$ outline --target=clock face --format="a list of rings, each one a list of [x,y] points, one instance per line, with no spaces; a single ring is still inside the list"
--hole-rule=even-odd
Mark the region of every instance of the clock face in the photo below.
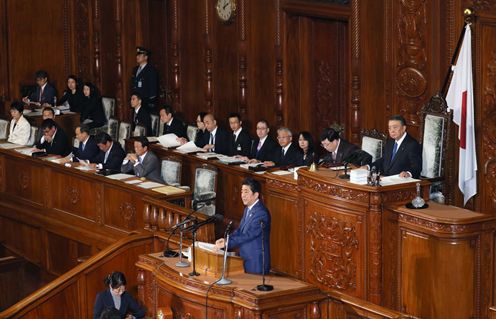
[[[236,9],[236,5],[235,0],[217,0],[216,10],[218,16],[222,21],[226,22],[230,21],[233,17]]]

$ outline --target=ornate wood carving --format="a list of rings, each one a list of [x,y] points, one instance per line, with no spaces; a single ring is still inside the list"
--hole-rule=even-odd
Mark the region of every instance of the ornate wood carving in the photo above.
[[[369,194],[366,192],[345,188],[334,185],[323,183],[300,175],[298,180],[300,187],[304,187],[325,195],[330,195],[335,197],[339,197],[344,199],[356,202],[367,203],[369,202]]]
[[[71,60],[72,54],[70,44],[71,27],[70,20],[71,15],[69,11],[69,0],[64,0],[63,7],[63,32],[64,54],[64,70],[66,74],[71,74]]]
[[[22,191],[26,190],[29,186],[31,182],[31,178],[28,169],[28,172],[22,171],[21,170],[18,174],[18,183],[19,187]]]
[[[178,17],[178,0],[174,0],[172,3],[172,22],[171,39],[172,57],[172,61],[173,93],[173,101],[174,109],[180,109],[181,100],[180,99],[180,75],[179,52],[178,48],[179,44]]]
[[[68,186],[66,189],[67,200],[73,205],[75,205],[79,202],[80,198],[80,192],[78,188],[72,186]]]
[[[239,59],[239,111],[242,117],[242,118],[246,118],[247,110],[247,52],[246,29],[246,19],[245,4],[245,0],[240,0],[239,4],[240,6],[240,17],[239,21],[240,25],[239,27],[240,31]]]
[[[329,218],[318,212],[312,212],[307,222],[306,233],[310,247],[308,254],[310,255],[310,265],[309,273],[316,281],[325,286],[341,290],[352,290],[356,289],[356,272],[357,266],[355,262],[355,258],[358,251],[359,242],[355,227],[345,222],[334,217]]]
[[[74,9],[76,20],[74,24],[75,33],[75,37],[74,41],[75,43],[76,65],[76,71],[79,76],[90,78],[92,77],[92,72],[90,58],[90,37],[89,33],[90,27],[90,23],[89,16],[91,18],[88,0],[83,1],[74,1],[75,5]]]
[[[93,58],[94,63],[93,64],[94,73],[93,75],[95,84],[101,88],[102,86],[101,74],[100,57],[101,46],[100,35],[101,24],[100,17],[100,0],[94,0],[93,13],[93,43],[94,47]]]
[[[337,110],[333,105],[335,100],[333,87],[334,88],[340,84],[336,82],[337,77],[332,76],[338,72],[338,68],[336,64],[332,64],[327,61],[316,61],[315,69],[317,70],[316,87],[316,111],[318,120],[317,125],[319,127],[329,127],[331,119],[339,119],[341,115],[332,113],[339,112],[339,107]]]
[[[399,214],[398,217],[399,221],[407,223],[416,225],[424,228],[427,230],[434,231],[438,233],[443,233],[456,234],[465,233],[480,227],[479,225],[471,225],[473,226],[465,225],[461,225],[447,224],[429,221],[424,219],[403,214]]]
[[[369,274],[369,288],[367,292],[368,296],[368,300],[381,304],[382,288],[382,231],[381,227],[382,223],[381,219],[382,217],[381,210],[377,211],[370,211],[367,216],[368,217],[369,233],[369,262],[370,267]]]
[[[276,55],[275,68],[275,110],[274,108],[276,126],[282,126],[284,122],[283,121],[283,84],[284,80],[283,75],[283,60],[282,56],[281,35],[281,4],[280,0],[276,0],[276,23],[275,46],[275,51]]]
[[[116,49],[115,53],[116,67],[116,74],[117,78],[115,79],[116,83],[116,92],[115,96],[116,100],[116,109],[117,109],[119,118],[126,118],[125,112],[126,107],[123,102],[127,100],[123,98],[124,94],[123,89],[124,86],[122,74],[123,64],[122,57],[123,45],[122,41],[123,27],[122,19],[123,21],[123,4],[122,0],[115,0],[115,18],[116,40]]]
[[[360,124],[361,120],[360,109],[361,105],[360,94],[361,85],[360,74],[360,10],[359,0],[352,0],[352,17],[351,21],[352,27],[352,33],[351,37],[352,41],[351,76],[351,114],[350,118],[353,119],[351,124],[352,142],[358,142],[360,130]]]
[[[125,226],[129,229],[133,229],[137,226],[135,224],[136,216],[136,212],[137,210],[134,204],[128,202],[124,202],[119,206],[120,210],[120,215],[123,219],[125,222]]]
[[[95,199],[96,215],[96,221],[99,225],[103,225],[104,224],[103,215],[103,208],[102,210],[103,204],[103,185],[97,186]]]
[[[405,202],[409,201],[415,197],[417,193],[413,190],[396,190],[394,191],[381,194],[383,195],[382,200],[384,203],[397,202]]]
[[[471,7],[477,11],[495,10],[496,8],[496,1],[492,0],[472,0],[471,3],[470,7]]]
[[[482,157],[485,161],[483,169],[485,176],[484,178],[486,187],[489,188],[486,194],[489,198],[488,202],[492,203],[492,208],[496,207],[496,125],[495,127],[496,119],[496,50],[491,50],[490,57],[488,64],[485,66],[486,80],[484,84],[482,98],[482,111],[483,115],[482,128]],[[491,207],[487,207],[486,209],[491,209]]]
[[[296,185],[295,185],[278,180],[272,179],[267,179],[266,182],[270,185],[269,187],[282,190],[284,191],[293,192],[299,192],[300,188]]]

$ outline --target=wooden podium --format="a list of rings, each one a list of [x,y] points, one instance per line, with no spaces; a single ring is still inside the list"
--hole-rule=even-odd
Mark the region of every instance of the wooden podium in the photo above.
[[[256,286],[262,282],[262,276],[242,273],[229,276],[232,281],[231,285],[219,286],[213,284],[218,278],[206,273],[196,277],[190,277],[191,267],[179,268],[175,266],[179,258],[168,258],[160,257],[161,253],[154,254],[141,255],[136,265],[138,269],[138,289],[139,299],[144,302],[148,313],[152,318],[156,318],[159,309],[172,309],[174,318],[205,318],[207,312],[210,319],[231,318],[237,319],[246,318],[304,318],[317,319],[321,318],[320,302],[326,299],[326,295],[313,285],[289,277],[273,276],[266,276],[266,283],[274,286],[274,290],[269,292],[256,291]]]
[[[196,258],[196,270],[201,273],[210,275],[216,277],[220,276],[222,274],[223,264],[223,253],[218,253],[212,250],[210,246],[213,246],[213,244],[198,242],[196,246],[195,252]],[[238,256],[229,256],[229,254],[227,258],[226,269],[226,276],[231,276],[236,274],[240,274],[244,273],[243,259]]]

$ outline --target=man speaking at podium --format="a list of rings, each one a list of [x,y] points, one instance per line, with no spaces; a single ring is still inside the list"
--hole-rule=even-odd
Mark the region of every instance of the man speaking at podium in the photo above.
[[[241,194],[241,198],[245,206],[244,213],[239,226],[229,237],[228,250],[239,247],[240,255],[244,262],[244,270],[248,273],[255,273],[260,274],[270,272],[270,216],[268,210],[259,199],[261,187],[259,182],[251,178],[246,178],[242,183]],[[216,241],[216,247],[220,249],[225,247],[225,239],[221,238]]]

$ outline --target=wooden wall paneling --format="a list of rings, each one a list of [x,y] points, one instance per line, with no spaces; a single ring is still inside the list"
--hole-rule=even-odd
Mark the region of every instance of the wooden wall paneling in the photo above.
[[[46,270],[52,274],[61,275],[78,265],[78,257],[90,256],[91,251],[91,247],[82,243],[72,240],[48,231],[46,232],[47,242],[47,266]]]
[[[11,94],[9,84],[9,63],[8,65],[9,58],[8,35],[8,20],[9,18],[7,12],[7,0],[2,0],[0,3],[0,61],[0,108],[2,102],[10,98]]]
[[[205,109],[209,111],[213,109],[213,70],[212,44],[213,40],[211,32],[213,25],[214,18],[213,15],[209,0],[205,0],[204,4],[205,4],[204,14],[205,20],[205,37],[204,50],[205,78],[204,89]]]
[[[78,76],[84,79],[93,79],[94,70],[93,67],[93,48],[94,44],[92,40],[93,21],[92,17],[93,5],[92,0],[72,0],[73,7],[71,23],[73,24],[72,30],[74,30],[73,36],[75,63],[73,71]]]
[[[238,94],[238,111],[243,119],[243,127],[248,130],[249,128],[250,121],[246,119],[247,107],[247,65],[248,61],[247,54],[247,43],[246,4],[246,0],[240,0],[237,4],[238,8],[237,9],[239,13],[239,23],[238,30],[239,36],[239,40],[238,72],[239,76],[238,81],[239,81]]]
[[[102,44],[101,39],[101,0],[92,0],[92,10],[91,14],[92,18],[92,28],[90,32],[92,41],[93,43],[92,62],[93,76],[92,81],[98,88],[102,89],[102,78],[101,57],[100,55],[102,50],[101,45]]]
[[[98,25],[100,42],[99,43],[100,47],[99,52],[100,82],[98,88],[103,96],[115,97],[116,101],[115,111],[118,117],[122,116],[121,112],[122,106],[122,96],[118,94],[118,87],[122,87],[122,74],[118,74],[122,67],[121,54],[121,35],[122,29],[121,25],[122,1],[117,0],[111,1],[99,1],[95,3],[99,5],[99,13],[100,19],[95,21]],[[133,20],[129,20],[128,24],[132,24]]]
[[[42,236],[41,234],[42,230],[37,226],[25,224],[16,220],[4,217],[0,217],[0,225],[2,230],[0,233],[0,237],[2,244],[12,251],[33,263],[40,266],[44,264],[44,250],[46,247],[42,245]]]

